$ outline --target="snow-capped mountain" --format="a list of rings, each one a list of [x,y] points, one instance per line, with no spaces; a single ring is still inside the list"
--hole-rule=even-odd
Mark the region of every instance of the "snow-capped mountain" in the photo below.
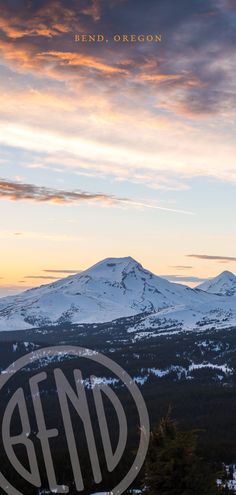
[[[139,333],[149,328],[153,331],[158,330],[174,329],[191,330],[189,329],[233,326],[236,322],[236,297],[229,297],[236,293],[236,277],[232,274],[225,272],[218,277],[203,284],[195,290],[183,285],[172,283],[151,273],[131,257],[125,258],[107,258],[81,273],[64,278],[56,282],[26,291],[16,296],[7,297],[0,299],[0,330],[16,330],[68,323],[78,324],[83,323],[103,323],[139,315],[139,323],[134,327]]]
[[[221,295],[231,296],[236,295],[236,277],[233,273],[228,271],[225,271],[219,275],[218,276],[203,283],[198,286],[198,288],[209,293]]]
[[[183,285],[171,283],[146,270],[130,256],[126,258],[112,258],[106,259],[79,274],[70,276],[53,283],[29,290],[18,295],[0,299],[0,330],[23,329],[66,322],[79,323],[98,323],[111,321],[123,317],[133,316],[142,313],[158,313],[164,310],[194,308],[200,304],[211,302],[212,296],[201,291],[192,289]]]

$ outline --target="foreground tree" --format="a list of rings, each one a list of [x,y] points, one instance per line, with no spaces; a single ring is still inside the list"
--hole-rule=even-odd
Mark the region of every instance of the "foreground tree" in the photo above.
[[[211,474],[206,464],[201,460],[197,454],[197,437],[195,432],[187,432],[179,431],[175,423],[168,414],[166,418],[161,421],[159,425],[152,433],[149,452],[146,463],[145,482],[146,491],[147,495],[214,495],[220,493],[216,485],[216,476]]]

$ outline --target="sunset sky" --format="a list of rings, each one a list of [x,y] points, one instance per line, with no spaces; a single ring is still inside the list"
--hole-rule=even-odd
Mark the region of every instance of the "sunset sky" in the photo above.
[[[194,285],[225,270],[236,272],[236,143],[235,134],[236,114],[236,0],[5,0],[0,7],[0,147],[0,249],[1,255],[0,296],[45,283],[87,267],[106,257],[133,256],[147,268],[172,280]],[[162,43],[114,43],[113,34],[156,34],[162,33]],[[75,43],[74,36],[79,33],[104,34],[107,43]]]

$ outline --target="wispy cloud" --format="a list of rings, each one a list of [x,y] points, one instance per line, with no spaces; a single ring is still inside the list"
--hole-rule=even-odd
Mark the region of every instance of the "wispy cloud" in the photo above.
[[[50,203],[58,205],[75,204],[85,203],[100,204],[104,206],[120,206],[130,208],[148,208],[156,210],[160,210],[166,212],[191,215],[194,214],[190,211],[159,206],[152,201],[148,203],[134,200],[101,193],[91,193],[83,191],[71,191],[55,189],[51,188],[7,180],[5,179],[0,179],[0,199],[15,201],[32,201],[36,203]]]
[[[123,107],[112,91],[107,94],[100,91],[95,100],[92,89],[79,88],[75,93],[62,90],[61,95],[51,90],[42,91],[8,90],[1,83],[0,102],[1,107],[0,130],[0,143],[8,148],[23,149],[28,160],[20,166],[51,170],[55,172],[69,170],[74,173],[92,177],[113,178],[117,181],[127,181],[162,190],[185,190],[191,186],[191,180],[198,177],[213,178],[236,183],[236,173],[234,161],[235,151],[235,141],[230,139],[226,146],[223,140],[224,125],[222,120],[210,126],[204,123],[204,137],[201,126],[197,127],[183,121],[176,120],[171,114],[155,107],[150,108],[147,95],[140,95],[141,102],[136,105],[134,95],[130,96],[127,105]],[[214,148],[218,159],[211,153]],[[77,98],[79,90],[81,97]],[[63,111],[63,121],[60,117]]]
[[[76,274],[81,272],[81,270],[64,269],[44,269],[43,272],[50,273],[67,274]]]
[[[161,277],[173,282],[184,282],[189,283],[187,282],[194,283],[203,282],[207,279],[206,278],[202,278],[195,276],[181,276],[177,275],[173,274],[175,275],[162,275]]]
[[[178,270],[188,270],[193,268],[193,266],[185,265],[172,265],[171,268],[174,268]]]
[[[179,213],[189,215],[194,215],[194,212],[190,211],[177,209],[160,206],[156,205],[152,202],[148,203],[134,201],[132,200],[131,202],[126,200],[123,200],[123,203],[126,204],[131,204],[139,208],[148,208],[153,209],[160,210],[173,213]]]
[[[190,255],[185,255],[188,257],[198,259],[206,260],[221,261],[225,262],[236,261],[236,257],[226,256],[209,255],[197,254],[188,254]]]
[[[23,278],[28,279],[44,279],[48,280],[46,279],[53,280],[58,280],[58,277],[49,276],[37,275],[28,275]]]
[[[97,57],[93,57],[88,55],[71,52],[51,51],[46,52],[38,54],[38,60],[45,60],[51,62],[55,61],[59,62],[59,66],[68,68],[70,67],[85,68],[93,69],[106,75],[120,74],[127,75],[128,71],[124,67],[113,64],[109,64],[102,61]]]
[[[28,200],[41,203],[45,202],[57,204],[68,204],[84,202],[97,202],[110,205],[114,203],[126,201],[128,202],[128,200],[124,198],[116,198],[112,196],[100,193],[96,194],[80,191],[73,191],[59,190],[50,188],[42,187],[36,185],[23,183],[0,179],[0,199],[6,199],[14,201]]]

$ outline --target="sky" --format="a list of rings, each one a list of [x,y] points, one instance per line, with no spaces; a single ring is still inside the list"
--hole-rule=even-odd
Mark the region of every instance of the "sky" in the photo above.
[[[95,0],[5,0],[0,10],[0,249],[1,258],[0,297],[42,284],[82,270],[107,257],[132,256],[153,272],[176,282],[194,285],[225,270],[236,272],[236,230],[235,226],[236,196],[236,145],[235,134],[236,112],[236,0]],[[161,35],[162,42],[115,42],[112,36],[142,35]],[[75,42],[75,35],[104,35],[104,42]]]

